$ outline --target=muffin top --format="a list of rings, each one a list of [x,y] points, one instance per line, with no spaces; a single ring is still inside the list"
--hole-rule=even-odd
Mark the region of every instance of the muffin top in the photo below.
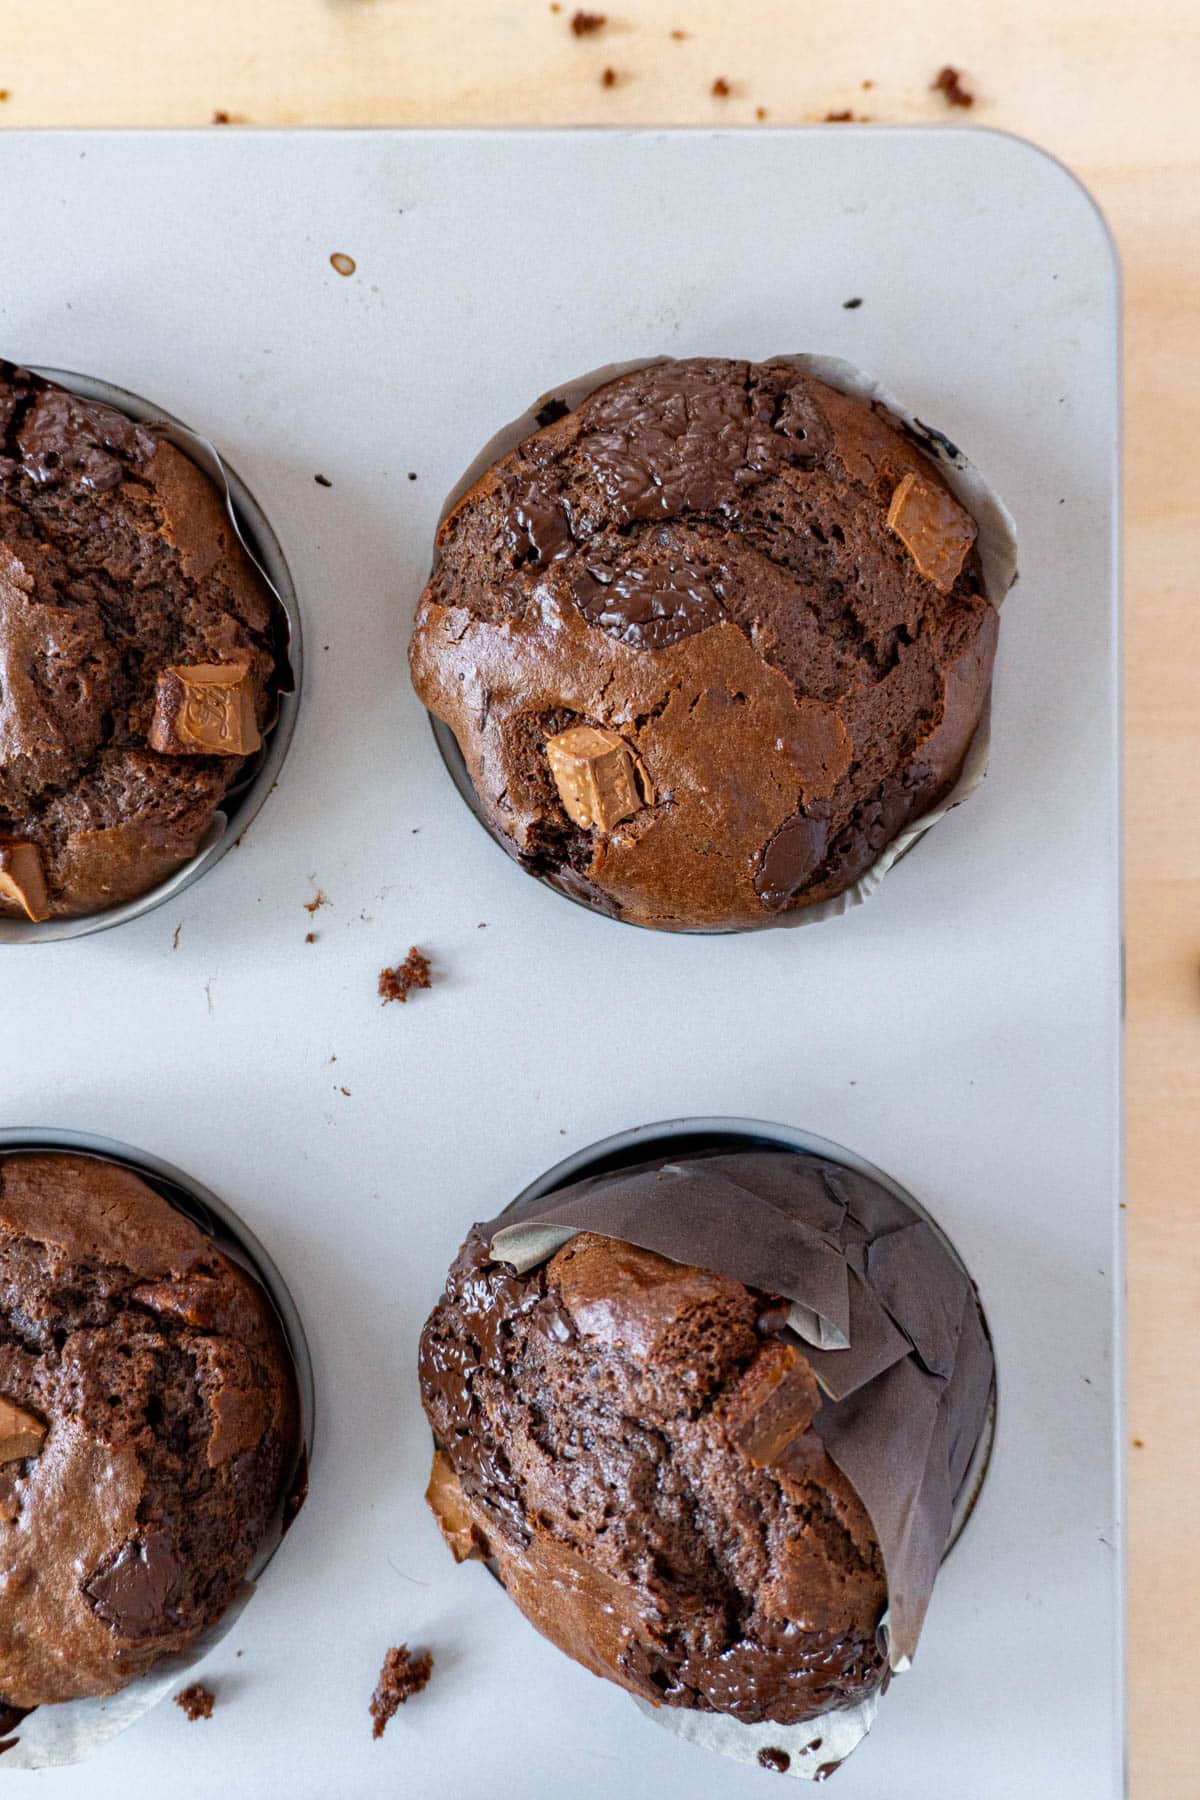
[[[114,1692],[168,1652],[186,1650],[233,1598],[269,1529],[294,1461],[297,1436],[294,1379],[267,1296],[193,1224],[127,1169],[99,1160],[55,1153],[0,1156],[0,1707],[23,1708]]]
[[[739,929],[774,924],[853,885],[898,834],[946,795],[957,777],[989,689],[998,619],[983,589],[975,523],[949,491],[936,465],[868,403],[833,390],[785,358],[764,364],[701,359],[659,363],[611,381],[543,428],[491,466],[442,523],[436,567],[419,607],[409,658],[418,695],[454,731],[487,819],[521,862],[574,897],[633,922],[668,929]]]
[[[35,918],[93,913],[143,894],[196,854],[221,799],[258,748],[275,705],[280,610],[237,538],[222,497],[204,472],[169,442],[163,432],[0,361],[0,915]]]
[[[863,1505],[810,1426],[822,1398],[801,1346],[786,1334],[787,1304],[734,1280],[586,1231],[525,1276],[490,1258],[485,1234],[476,1226],[450,1271],[445,1294],[426,1325],[419,1354],[422,1393],[438,1447],[429,1497],[455,1555],[488,1557],[522,1612],[569,1656],[651,1702],[791,1724],[859,1700],[881,1684],[887,1664],[876,1635],[887,1597],[881,1552]]]

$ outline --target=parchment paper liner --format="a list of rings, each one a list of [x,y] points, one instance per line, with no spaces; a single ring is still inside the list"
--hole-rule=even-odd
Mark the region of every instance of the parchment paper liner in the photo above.
[[[235,1625],[305,1499],[313,1433],[314,1389],[311,1360],[301,1319],[281,1274],[257,1238],[228,1205],[194,1179],[160,1159],[112,1140],[51,1128],[0,1130],[0,1159],[20,1152],[51,1152],[105,1160],[126,1166],[204,1231],[230,1259],[254,1276],[271,1300],[294,1371],[299,1408],[299,1440],[295,1459],[282,1484],[282,1497],[240,1590],[215,1625],[197,1639],[190,1652],[163,1657],[149,1672],[112,1696],[64,1702],[34,1709],[10,1729],[0,1732],[0,1741],[17,1740],[0,1757],[0,1779],[10,1770],[62,1766],[83,1762],[132,1725],[162,1699],[175,1691]]]
[[[987,596],[998,610],[1017,576],[1016,525],[1003,501],[957,444],[918,418],[874,378],[843,359],[813,354],[791,354],[758,360],[789,363],[843,393],[864,398],[938,465],[947,483],[979,525],[978,544]],[[776,916],[772,925],[796,927],[824,922],[863,902],[880,884],[887,872],[926,832],[979,786],[986,774],[990,742],[990,692],[957,781],[945,799],[898,834],[854,885],[824,902]],[[439,525],[491,465],[539,429],[538,415],[548,404],[561,403],[572,411],[600,387],[618,377],[671,359],[644,358],[605,366],[548,390],[521,416],[499,430],[481,450],[448,495],[439,516]],[[430,713],[431,727],[452,780],[489,836],[514,859],[517,852],[489,818],[477,795],[451,727]],[[610,917],[560,889],[546,877],[534,876],[553,891],[601,917]],[[693,929],[692,935],[726,935],[730,932]],[[616,922],[651,929],[659,928],[620,918]]]
[[[943,1232],[897,1183],[827,1141],[749,1121],[678,1121],[645,1128],[594,1150],[601,1172],[561,1182],[562,1168],[551,1171],[488,1225],[494,1255],[523,1272],[544,1261],[581,1229],[592,1229],[789,1297],[791,1321],[827,1399],[813,1427],[860,1496],[882,1545],[890,1600],[881,1628],[892,1671],[908,1669],[939,1566],[961,1529],[982,1481],[994,1412],[994,1365],[986,1325],[971,1278]],[[786,1750],[794,1778],[815,1779],[849,1755],[872,1725],[881,1698],[878,1690],[854,1708],[838,1709],[797,1725],[744,1724],[722,1715],[637,1702],[654,1722],[724,1755],[752,1763],[765,1746]],[[715,1170],[712,1158],[739,1159]]]
[[[275,711],[263,728],[263,743],[228,790],[196,854],[158,886],[123,904],[77,918],[56,918],[38,923],[10,917],[0,918],[0,945],[41,943],[85,936],[137,918],[179,894],[223,856],[250,824],[277,780],[291,742],[300,698],[302,674],[302,632],[297,594],[282,548],[262,509],[238,474],[223,460],[212,443],[163,410],[128,391],[102,379],[53,368],[20,365],[85,398],[100,401],[142,423],[156,425],[170,442],[203,470],[221,493],[236,536],[276,601],[277,619]]]

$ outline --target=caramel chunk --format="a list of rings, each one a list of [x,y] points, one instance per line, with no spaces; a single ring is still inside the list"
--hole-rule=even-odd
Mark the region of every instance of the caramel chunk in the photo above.
[[[950,593],[977,534],[976,523],[941,484],[909,471],[902,479],[893,492],[887,515],[887,527],[901,539],[920,572],[943,593]]]
[[[30,1412],[0,1397],[0,1465],[38,1455],[46,1434],[46,1426]]]
[[[22,907],[29,919],[36,922],[50,917],[49,901],[40,849],[33,843],[0,840],[0,895]]]
[[[435,1450],[425,1500],[433,1512],[444,1539],[457,1562],[490,1554],[474,1522],[467,1499],[458,1476],[442,1450]]]
[[[820,1391],[808,1363],[792,1345],[781,1343],[767,1347],[743,1374],[726,1404],[726,1425],[730,1436],[755,1468],[769,1467],[787,1446],[808,1429],[821,1404]]]
[[[256,721],[253,683],[249,666],[241,662],[171,666],[159,672],[154,713],[148,739],[151,748],[161,753],[242,756],[255,752],[262,742]]]
[[[653,793],[641,761],[616,731],[584,725],[572,727],[550,738],[545,746],[551,772],[567,815],[581,828],[606,831],[652,802]]]

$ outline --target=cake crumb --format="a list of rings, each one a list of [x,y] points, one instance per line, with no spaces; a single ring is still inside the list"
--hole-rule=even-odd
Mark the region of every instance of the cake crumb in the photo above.
[[[307,944],[311,944],[317,942],[317,934],[311,931],[306,934],[304,942]]]
[[[379,974],[378,991],[384,1004],[394,1000],[406,1003],[409,992],[415,989],[428,989],[431,985],[429,960],[416,946],[412,946],[403,962],[394,968],[383,968]]]
[[[824,115],[824,122],[854,122],[854,113],[849,109],[829,111]]]
[[[194,1722],[201,1719],[211,1719],[214,1705],[214,1694],[202,1684],[194,1683],[181,1690],[175,1697],[175,1702],[184,1712],[189,1721]]]
[[[766,108],[760,105],[755,108],[755,116],[757,120],[762,121],[766,119],[768,115]]]
[[[372,1738],[379,1739],[400,1705],[424,1689],[430,1679],[433,1658],[427,1651],[411,1655],[406,1645],[388,1648],[369,1707],[373,1722]]]
[[[944,65],[931,84],[931,91],[943,94],[948,105],[955,107],[969,108],[975,104],[975,95],[963,85],[961,72],[952,65]]]
[[[760,1767],[776,1772],[787,1773],[790,1767],[791,1758],[787,1752],[780,1748],[769,1746],[760,1749],[757,1754],[757,1760]]]
[[[328,477],[321,473],[314,474],[314,480],[316,484],[325,488],[332,488],[332,482]]]
[[[843,302],[843,310],[855,310],[861,307],[863,302],[861,297],[853,297]]]
[[[313,898],[304,904],[307,911],[314,915],[320,908],[330,905],[327,897],[319,887]]]
[[[211,121],[213,125],[226,125],[231,123],[232,119],[230,113],[223,109],[216,109],[212,114]]]
[[[331,254],[329,260],[332,267],[340,276],[349,277],[355,273],[357,265],[354,258],[345,253],[336,252]]]
[[[672,29],[669,34],[672,39],[676,41],[684,41],[688,35],[683,29]]]
[[[11,96],[11,92],[6,88],[0,89],[0,103],[7,102]]]
[[[718,77],[712,82],[711,93],[714,97],[723,98],[729,97],[732,90],[729,82],[723,77]]]
[[[603,72],[601,78],[601,83],[605,88],[610,88],[616,85],[617,79],[616,71],[611,67],[606,67]]]
[[[603,28],[607,22],[607,15],[600,13],[583,10],[577,10],[571,20],[571,29],[574,35],[580,37],[594,33]]]

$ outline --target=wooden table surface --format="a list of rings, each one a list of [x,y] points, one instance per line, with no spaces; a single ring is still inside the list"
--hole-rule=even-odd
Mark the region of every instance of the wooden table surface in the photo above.
[[[845,109],[880,122],[971,121],[1028,136],[1067,161],[1098,197],[1121,245],[1127,300],[1127,801],[1131,1654],[1132,1791],[1137,1800],[1194,1800],[1200,1792],[1200,1708],[1195,1703],[1187,1642],[1200,1619],[1200,1576],[1174,1549],[1195,1539],[1193,1492],[1200,1460],[1200,1268],[1190,1216],[1200,1152],[1200,734],[1197,721],[1191,556],[1200,556],[1200,228],[1200,10],[1192,0],[978,0],[858,0],[854,8],[813,6],[797,0],[592,0],[611,14],[602,29],[576,36],[564,0],[278,0],[9,0],[0,47],[0,118],[6,126],[210,125],[218,113],[239,124],[716,123],[808,122]],[[953,112],[929,82],[946,62],[962,69],[975,106]],[[1063,1620],[1064,1668],[1047,1674],[1069,1693],[1070,1620]],[[1161,1611],[1174,1621],[1171,1641],[1161,1644]]]

